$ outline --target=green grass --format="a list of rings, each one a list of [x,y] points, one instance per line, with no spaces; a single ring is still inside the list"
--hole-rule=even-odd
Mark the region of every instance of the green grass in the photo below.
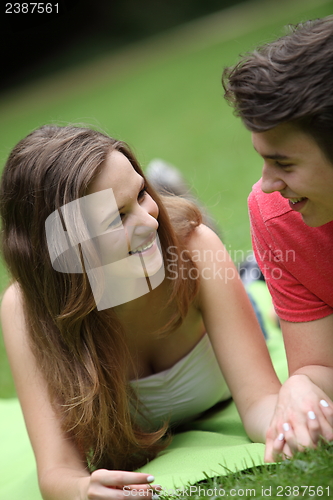
[[[169,491],[160,497],[170,500],[174,498],[181,500],[188,498],[195,500],[213,499],[217,497],[246,498],[254,498],[258,500],[269,499],[278,499],[282,497],[293,499],[333,498],[333,476],[332,472],[333,450],[333,444],[322,444],[315,450],[307,450],[296,454],[291,460],[287,460],[279,464],[271,464],[252,468],[225,476],[210,478],[203,482],[178,490],[175,495]]]
[[[12,147],[32,129],[46,123],[84,122],[102,128],[112,135],[130,143],[144,167],[154,157],[162,158],[180,168],[199,197],[206,205],[219,224],[224,236],[224,241],[232,256],[238,251],[247,252],[251,248],[246,203],[246,199],[252,185],[260,176],[261,162],[253,150],[249,134],[224,101],[220,80],[223,67],[235,63],[239,54],[283,34],[283,25],[332,14],[332,0],[257,0],[196,22],[70,71],[63,72],[0,96],[0,164],[3,165]],[[269,498],[278,498],[278,487],[300,485],[331,487],[330,496],[323,492],[322,498],[331,498],[333,494],[332,471],[333,447],[327,444],[318,450],[300,454],[292,460],[279,465],[265,466],[234,474],[209,482],[207,488],[220,484],[232,498],[244,498],[245,494],[231,495],[230,488],[256,488],[256,499],[268,497],[260,496],[262,489],[273,487]],[[0,336],[0,398],[16,395]],[[8,280],[5,271],[0,268],[0,289],[4,288]],[[309,489],[301,498],[320,497],[319,489],[314,496]]]

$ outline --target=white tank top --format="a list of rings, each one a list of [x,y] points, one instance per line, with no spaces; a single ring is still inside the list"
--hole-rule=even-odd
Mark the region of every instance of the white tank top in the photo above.
[[[196,346],[184,357],[169,369],[151,375],[137,380],[132,380],[130,384],[137,394],[142,405],[140,409],[142,413],[155,427],[159,427],[167,420],[170,425],[179,424],[195,418],[217,403],[230,398],[230,391],[223,377],[208,335],[206,333]],[[138,420],[144,425],[139,415]]]

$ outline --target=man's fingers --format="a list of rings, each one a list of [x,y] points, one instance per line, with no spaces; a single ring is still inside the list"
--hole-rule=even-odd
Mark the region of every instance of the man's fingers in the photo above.
[[[289,450],[291,451],[291,455],[290,456],[294,454],[298,449],[298,443],[293,429],[290,423],[289,422],[285,422],[282,426],[281,433],[283,433],[285,442],[288,446]]]
[[[273,441],[272,442],[269,450],[268,450],[270,454],[270,460],[265,461],[278,462],[282,460],[283,460],[282,451],[283,453],[283,448],[285,444],[284,434],[280,433],[277,438]]]
[[[273,456],[273,442],[270,438],[269,440],[266,440],[265,452],[264,457],[264,461],[267,462],[275,462],[275,460]]]

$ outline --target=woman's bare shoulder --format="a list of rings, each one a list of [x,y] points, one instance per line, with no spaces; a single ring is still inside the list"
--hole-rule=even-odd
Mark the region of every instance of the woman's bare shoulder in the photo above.
[[[202,251],[212,250],[226,251],[224,246],[220,238],[214,231],[204,224],[201,224],[195,228],[187,242],[187,246],[189,251],[195,256],[195,252]]]
[[[6,305],[10,305],[21,300],[21,292],[19,286],[17,282],[12,282],[5,290],[2,296],[2,301],[1,299],[2,304],[5,300]]]
[[[5,314],[14,309],[18,309],[23,310],[22,297],[22,293],[19,286],[17,282],[12,282],[7,288],[4,292],[2,296],[1,303],[1,315]]]
[[[3,334],[4,338],[9,337],[18,336],[24,334],[25,330],[24,326],[25,326],[24,314],[22,296],[19,286],[15,281],[4,292],[1,303],[1,321]]]

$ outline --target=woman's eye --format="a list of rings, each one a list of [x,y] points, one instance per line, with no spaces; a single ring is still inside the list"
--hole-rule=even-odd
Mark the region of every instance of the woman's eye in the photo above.
[[[144,188],[139,192],[138,197],[139,200],[143,199],[146,194],[146,188]]]
[[[125,216],[125,214],[121,213],[108,225],[108,228],[115,228],[121,225],[122,225],[122,221]]]
[[[113,229],[118,227],[122,225],[123,221],[127,214],[121,213],[108,225],[107,229],[113,228],[111,229]],[[142,201],[147,193],[146,190],[146,188],[142,188],[144,189],[141,189],[138,195],[138,200],[141,201]]]

